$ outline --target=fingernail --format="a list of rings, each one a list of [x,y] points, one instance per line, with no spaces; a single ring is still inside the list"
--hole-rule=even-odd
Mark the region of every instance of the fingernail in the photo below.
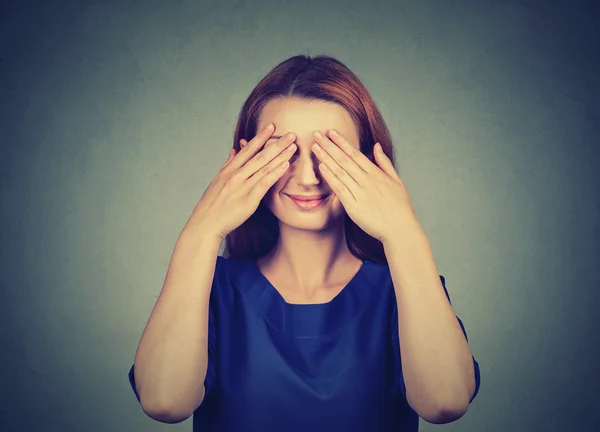
[[[266,131],[268,132],[272,131],[273,125],[272,123],[269,123],[265,128]]]

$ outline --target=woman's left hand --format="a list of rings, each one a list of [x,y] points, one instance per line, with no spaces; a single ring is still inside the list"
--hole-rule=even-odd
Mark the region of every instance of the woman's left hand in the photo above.
[[[405,186],[395,170],[389,158],[381,150],[378,142],[374,148],[374,158],[377,164],[373,164],[361,151],[353,147],[342,134],[332,129],[328,132],[329,138],[317,132],[313,135],[318,144],[313,144],[312,150],[320,161],[319,168],[323,177],[342,204],[349,217],[370,236],[382,242],[396,235],[400,231],[419,227],[414,210]]]

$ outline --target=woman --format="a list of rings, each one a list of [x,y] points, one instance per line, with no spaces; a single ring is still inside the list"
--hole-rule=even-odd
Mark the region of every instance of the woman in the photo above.
[[[329,56],[295,56],[279,64],[255,87],[242,108],[236,128],[233,151],[196,206],[177,242],[162,290],[142,336],[128,377],[145,414],[159,421],[173,424],[194,415],[194,431],[417,431],[419,417],[431,423],[448,423],[461,417],[479,390],[479,368],[470,350],[463,325],[452,310],[443,276],[438,274],[427,237],[418,222],[406,190],[395,170],[391,138],[382,116],[362,83],[344,64]],[[226,241],[225,257],[217,256],[222,240]]]

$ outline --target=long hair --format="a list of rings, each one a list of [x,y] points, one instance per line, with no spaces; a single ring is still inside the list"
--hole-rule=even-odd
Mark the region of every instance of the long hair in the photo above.
[[[282,62],[273,68],[255,87],[241,108],[234,134],[233,145],[236,152],[241,150],[240,140],[243,138],[249,141],[256,135],[257,121],[265,104],[270,100],[276,98],[298,98],[306,100],[321,100],[338,104],[347,110],[353,120],[359,135],[361,152],[376,164],[373,156],[374,144],[379,141],[384,152],[396,167],[391,137],[382,115],[365,87],[357,76],[341,62],[331,56],[321,55],[312,58],[305,55],[297,55]],[[270,252],[277,243],[279,234],[278,220],[261,200],[257,210],[243,223],[225,238],[224,257],[231,258],[257,259]],[[345,214],[344,218],[346,243],[351,253],[358,258],[387,264],[382,243],[366,233]]]

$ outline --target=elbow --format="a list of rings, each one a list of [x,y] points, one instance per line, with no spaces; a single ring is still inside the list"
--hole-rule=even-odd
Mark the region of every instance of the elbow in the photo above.
[[[154,420],[164,423],[171,424],[179,423],[189,418],[194,413],[185,409],[174,407],[170,404],[162,403],[150,400],[146,400],[142,397],[140,397],[141,408],[146,415]]]
[[[184,412],[180,410],[175,410],[156,405],[142,404],[142,409],[145,414],[152,419],[163,423],[172,424],[179,423],[187,419],[191,416],[191,413]]]
[[[467,412],[469,404],[468,401],[462,401],[456,400],[449,403],[441,403],[428,407],[425,409],[417,411],[418,415],[424,420],[432,424],[444,424],[453,422],[459,419]]]
[[[409,393],[407,388],[407,399],[411,397],[414,404],[409,400],[409,404],[418,415],[424,420],[432,424],[444,424],[453,422],[465,415],[476,392],[477,383],[474,377],[469,382],[459,387],[455,387],[451,390],[443,391],[439,389],[434,393],[413,395]]]
[[[455,395],[444,397],[420,397],[414,396],[407,392],[407,398],[410,406],[422,419],[431,424],[444,424],[453,422],[461,418],[467,412],[470,402],[469,398]]]
[[[178,399],[173,393],[168,396],[163,393],[156,391],[151,392],[145,391],[139,384],[137,388],[139,396],[139,400],[142,410],[146,415],[154,420],[164,423],[171,424],[179,423],[188,419],[194,412],[201,403],[205,394],[205,390],[202,385],[198,398],[181,398],[180,394]]]

